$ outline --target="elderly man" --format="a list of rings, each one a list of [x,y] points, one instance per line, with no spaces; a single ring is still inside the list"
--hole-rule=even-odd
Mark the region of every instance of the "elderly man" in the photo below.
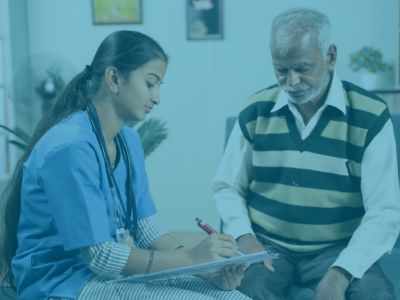
[[[392,283],[385,277],[376,261],[392,249],[400,229],[400,197],[393,126],[386,103],[375,95],[339,78],[334,69],[337,56],[337,47],[330,44],[330,20],[318,11],[300,8],[286,11],[275,18],[272,24],[270,44],[274,72],[278,83],[255,94],[246,100],[232,133],[219,169],[213,183],[216,204],[224,223],[224,232],[237,239],[240,250],[246,254],[267,250],[281,253],[277,260],[252,265],[246,272],[239,290],[254,299],[290,299],[293,284],[309,287],[315,291],[313,299],[346,299],[350,300],[375,299],[395,299]]]

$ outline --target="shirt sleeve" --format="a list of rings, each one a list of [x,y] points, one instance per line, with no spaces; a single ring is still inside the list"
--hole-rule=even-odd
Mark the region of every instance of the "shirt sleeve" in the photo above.
[[[129,257],[131,249],[130,245],[121,244],[111,241],[96,245],[79,248],[84,259],[91,271],[99,275],[105,275],[115,277],[119,275],[125,266]],[[139,234],[138,232],[139,240],[135,244],[136,248],[146,249],[157,239],[161,236],[169,233],[164,227],[158,224],[156,215],[152,215],[152,216],[138,220]]]
[[[104,275],[112,277],[117,277],[121,272],[125,266],[128,260],[131,251],[131,247],[127,245],[114,242],[115,241],[109,241],[101,244],[84,247],[80,248],[80,251],[86,263],[91,271],[96,274],[100,275]]]
[[[242,235],[250,233],[254,235],[248,213],[247,205],[245,199],[249,182],[253,179],[252,158],[252,147],[243,134],[237,121],[231,134],[220,165],[212,184],[212,188],[214,193],[214,199],[219,213],[224,223],[223,229],[224,233],[232,235],[235,239]]]
[[[382,129],[380,133],[371,141],[365,152],[361,165],[361,186],[364,206],[366,212],[359,226],[354,233],[348,245],[341,253],[338,258],[332,266],[338,266],[343,268],[356,278],[361,278],[368,269],[374,263],[384,254],[390,251],[393,247],[399,234],[400,226],[400,194],[397,161],[396,146],[392,122],[389,120]]]
[[[151,244],[160,237],[164,235],[170,233],[166,229],[157,222],[157,218],[155,214],[152,216],[138,220],[138,241],[135,241],[135,247],[143,249],[148,249]]]
[[[53,215],[56,227],[62,239],[65,251],[98,244],[112,240],[110,233],[107,210],[104,196],[100,189],[100,169],[95,152],[88,143],[82,142],[73,142],[59,148],[48,156],[38,171],[38,183],[45,192],[51,211]]]

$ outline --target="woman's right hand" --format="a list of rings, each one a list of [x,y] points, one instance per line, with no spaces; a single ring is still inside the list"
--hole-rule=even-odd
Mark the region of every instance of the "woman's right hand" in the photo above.
[[[225,234],[212,234],[195,247],[187,251],[190,257],[191,265],[195,265],[214,261],[221,260],[227,258],[236,257],[238,254],[238,246],[235,240],[231,235]]]

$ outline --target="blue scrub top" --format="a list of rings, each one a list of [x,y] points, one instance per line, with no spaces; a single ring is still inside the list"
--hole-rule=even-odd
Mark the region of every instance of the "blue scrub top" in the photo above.
[[[113,197],[108,183],[104,161],[100,147],[87,114],[80,110],[50,129],[35,146],[29,158],[23,167],[23,175],[21,195],[21,210],[17,234],[19,245],[16,255],[11,263],[17,286],[19,299],[46,299],[50,297],[77,298],[85,282],[93,275],[80,253],[79,248],[115,240],[115,233],[118,227],[114,220]],[[131,161],[133,190],[136,200],[138,219],[146,218],[157,212],[149,190],[143,155],[144,154],[140,139],[136,131],[124,126],[120,131],[126,143]],[[119,163],[114,172],[126,209],[128,188],[125,156],[121,154]]]

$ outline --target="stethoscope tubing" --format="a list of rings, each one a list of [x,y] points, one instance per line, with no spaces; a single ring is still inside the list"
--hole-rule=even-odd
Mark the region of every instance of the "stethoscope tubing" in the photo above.
[[[120,218],[120,222],[123,227],[128,230],[131,228],[130,221],[130,217],[133,209],[136,214],[135,199],[132,186],[132,177],[130,163],[130,159],[127,147],[123,138],[119,132],[118,137],[124,149],[126,155],[127,163],[128,179],[130,183],[129,194],[129,203],[128,211],[131,213],[128,215],[121,197],[118,186],[115,180],[113,173],[110,168],[111,168],[109,160],[107,158],[103,144],[101,138],[100,131],[96,123],[93,121],[94,117],[89,104],[87,109],[89,116],[90,121],[93,128],[101,149],[103,157],[106,167],[106,171],[109,184],[115,203],[117,207]],[[117,199],[116,200],[115,190],[116,190],[123,210],[126,217],[126,222],[125,227],[122,223],[122,218]],[[134,230],[137,228],[137,218],[134,218],[135,227]],[[115,181],[115,186],[113,185]]]

